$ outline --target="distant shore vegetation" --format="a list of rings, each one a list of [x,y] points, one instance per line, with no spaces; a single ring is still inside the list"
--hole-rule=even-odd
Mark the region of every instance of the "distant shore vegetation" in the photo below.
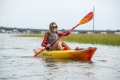
[[[62,40],[69,42],[74,42],[88,44],[98,44],[109,45],[116,46],[120,46],[120,34],[71,34],[67,36],[66,36],[61,39]],[[16,35],[19,37],[38,37],[42,38],[45,36],[42,34],[22,34],[20,35]]]

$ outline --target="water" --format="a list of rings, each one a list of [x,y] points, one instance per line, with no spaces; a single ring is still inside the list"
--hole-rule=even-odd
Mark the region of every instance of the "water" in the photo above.
[[[94,46],[98,48],[94,55],[92,59],[92,62],[74,61],[68,60],[64,60],[46,61],[45,59],[39,58],[33,58],[32,56],[34,55],[33,50],[33,49],[37,48],[40,48],[41,39],[37,38],[31,38],[15,37],[12,35],[4,34],[0,34],[0,80],[120,80],[120,47],[112,46],[99,45],[83,44],[71,43],[67,43],[73,48],[75,48],[77,46],[85,48],[88,47],[94,47]]]

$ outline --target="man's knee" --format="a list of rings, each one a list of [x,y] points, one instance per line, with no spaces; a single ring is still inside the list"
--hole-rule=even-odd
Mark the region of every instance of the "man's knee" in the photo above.
[[[65,40],[64,42],[63,40],[62,44],[66,44]]]

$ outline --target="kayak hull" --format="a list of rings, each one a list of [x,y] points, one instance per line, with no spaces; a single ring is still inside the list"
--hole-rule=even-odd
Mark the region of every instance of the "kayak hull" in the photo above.
[[[36,57],[48,58],[57,59],[72,59],[83,60],[87,61],[86,60],[88,61],[91,60],[92,57],[97,48],[95,47],[91,47],[91,48],[76,50],[70,50],[56,51],[58,50],[54,51],[48,51],[46,50],[38,54]],[[40,52],[40,49],[35,49],[34,52],[36,53]]]

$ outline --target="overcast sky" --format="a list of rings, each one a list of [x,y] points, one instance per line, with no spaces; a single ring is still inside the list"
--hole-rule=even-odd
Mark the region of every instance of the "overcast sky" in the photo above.
[[[81,19],[87,14],[91,11],[93,11],[93,5],[95,9],[95,30],[117,30],[119,29],[120,31],[120,4],[120,0],[0,0],[0,26],[10,27],[25,28],[48,29],[50,22],[56,22],[60,30],[61,29],[69,29],[73,27],[77,24],[78,24]],[[93,24],[93,20],[88,23],[87,23],[76,28],[78,30],[92,30]]]

